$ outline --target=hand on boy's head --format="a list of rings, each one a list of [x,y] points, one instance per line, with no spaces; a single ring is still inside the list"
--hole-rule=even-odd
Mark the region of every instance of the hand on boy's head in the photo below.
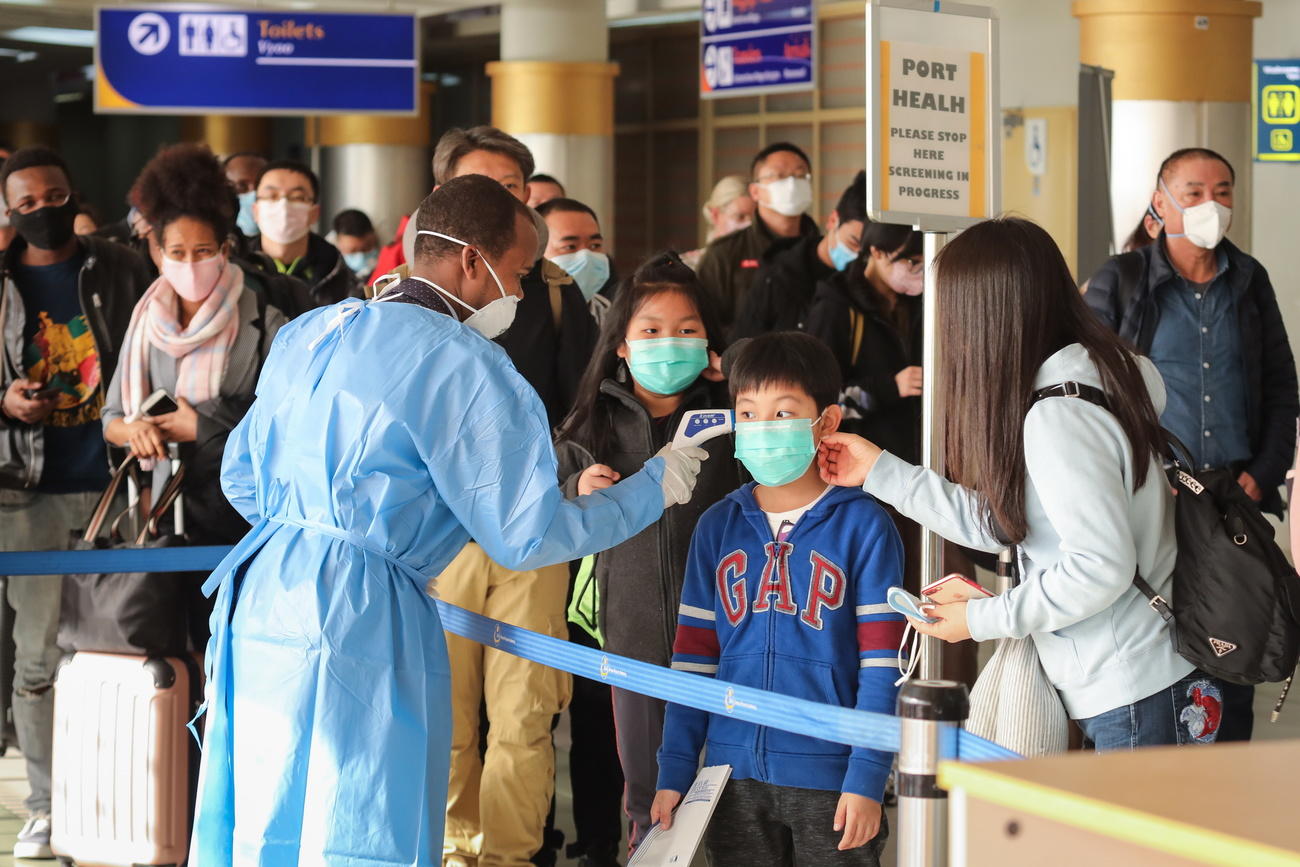
[[[657,791],[651,807],[650,818],[652,823],[659,823],[666,830],[671,828],[674,810],[682,798],[682,794],[674,790],[662,789]]]
[[[882,451],[879,447],[861,437],[850,434],[837,432],[824,435],[818,449],[818,463],[822,479],[829,484],[852,487],[862,486]]]
[[[861,847],[875,838],[880,829],[882,809],[880,803],[864,796],[845,792],[839,800],[835,816],[833,828],[837,832],[843,830],[843,836],[837,848],[842,851]]]

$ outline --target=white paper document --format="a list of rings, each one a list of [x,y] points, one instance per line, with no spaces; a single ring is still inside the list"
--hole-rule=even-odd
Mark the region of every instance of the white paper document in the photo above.
[[[650,830],[628,863],[628,867],[689,867],[732,769],[729,764],[703,768],[676,810],[671,829],[667,830],[657,824]]]

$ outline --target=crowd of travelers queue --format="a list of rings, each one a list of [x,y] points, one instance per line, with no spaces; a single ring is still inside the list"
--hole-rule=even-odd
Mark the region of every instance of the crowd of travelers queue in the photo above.
[[[920,523],[948,538],[950,569],[1011,543],[1021,545],[1026,581],[1006,596],[942,607],[932,633],[952,642],[946,672],[974,681],[973,641],[1033,636],[1045,671],[1087,742],[1100,750],[1251,737],[1253,689],[1215,681],[1176,655],[1163,623],[1131,586],[1135,568],[1168,599],[1175,553],[1171,497],[1158,464],[1161,424],[1189,445],[1199,468],[1230,468],[1262,510],[1280,514],[1282,480],[1294,457],[1298,404],[1295,362],[1265,267],[1225,238],[1233,207],[1234,170],[1220,155],[1197,148],[1172,153],[1154,179],[1150,206],[1130,241],[1142,267],[1103,266],[1080,292],[1052,238],[1027,220],[991,220],[959,234],[940,254],[936,275],[946,300],[939,331],[950,367],[941,397],[947,428],[947,479],[920,469],[923,237],[910,227],[869,221],[861,172],[818,225],[809,157],[796,145],[775,142],[754,155],[748,175],[720,179],[702,210],[711,228],[704,249],[650,254],[627,280],[614,273],[598,213],[536,170],[528,148],[503,131],[482,127],[446,132],[432,157],[437,186],[467,174],[487,175],[533,209],[542,240],[511,327],[495,340],[546,405],[566,496],[586,495],[636,471],[669,441],[685,411],[735,406],[737,435],[711,441],[692,499],[625,543],[582,562],[512,573],[470,542],[437,580],[441,599],[500,620],[647,662],[858,708],[892,712],[904,622],[882,602],[890,585],[917,590]],[[365,214],[347,209],[320,235],[320,181],[304,164],[183,144],[165,147],[139,173],[125,220],[107,224],[82,200],[65,160],[42,146],[1,153],[3,400],[0,410],[0,548],[59,548],[84,524],[110,477],[110,456],[136,455],[161,484],[178,458],[184,465],[184,535],[191,544],[233,544],[248,530],[217,484],[227,436],[254,402],[259,371],[282,325],[308,309],[381,293],[409,273],[417,219],[408,215],[385,247]],[[882,809],[892,756],[752,726],[576,677],[449,635],[454,719],[444,864],[555,864],[565,837],[554,828],[553,721],[566,706],[571,716],[570,776],[577,833],[566,854],[591,867],[616,864],[658,822],[668,823],[702,756],[734,770],[704,842],[712,864],[876,864],[886,832]],[[32,578],[8,582],[16,645],[13,714],[32,792],[15,855],[49,858],[51,727],[60,581]],[[1034,389],[1069,379],[1104,389],[1115,412],[1076,401],[1030,402]],[[170,412],[149,415],[146,403],[159,388],[175,399]],[[1188,729],[1190,703],[1216,710]]]

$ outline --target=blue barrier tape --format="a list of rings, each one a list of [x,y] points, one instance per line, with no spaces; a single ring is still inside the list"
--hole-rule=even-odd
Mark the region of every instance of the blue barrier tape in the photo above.
[[[899,750],[900,721],[896,716],[828,705],[670,669],[593,649],[514,626],[438,601],[444,628],[449,632],[532,661],[624,689],[714,713],[725,714],[753,723],[839,743],[892,752]],[[231,549],[216,546],[145,549],[120,549],[0,553],[0,575],[37,575],[124,572],[171,572],[212,571]],[[1018,754],[962,730],[946,730],[940,749],[942,758],[979,761],[1019,758]]]
[[[0,575],[52,575],[123,572],[212,572],[230,550],[230,546],[193,546],[195,547],[94,549],[59,551],[29,551],[0,553]]]

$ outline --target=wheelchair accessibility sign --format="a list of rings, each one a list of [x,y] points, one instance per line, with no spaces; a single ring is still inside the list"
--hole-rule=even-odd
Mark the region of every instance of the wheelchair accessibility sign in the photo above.
[[[1265,162],[1300,162],[1300,149],[1296,134],[1300,129],[1300,60],[1255,60],[1253,68],[1253,107],[1254,129],[1253,150],[1255,160]]]

